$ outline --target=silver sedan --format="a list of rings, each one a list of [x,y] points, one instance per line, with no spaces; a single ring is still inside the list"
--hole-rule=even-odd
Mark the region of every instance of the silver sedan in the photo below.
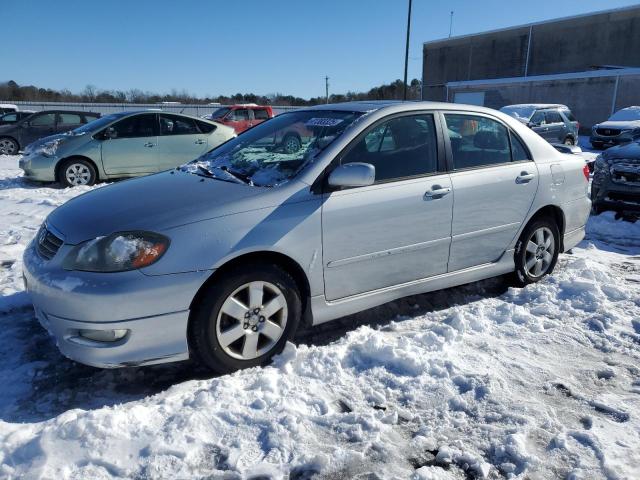
[[[372,102],[320,106],[282,114],[246,132],[209,153],[176,169],[100,188],[72,200],[51,213],[24,254],[25,278],[39,320],[51,332],[63,354],[80,362],[101,367],[150,364],[194,358],[219,373],[264,364],[285,345],[301,324],[316,325],[402,297],[510,273],[519,286],[538,281],[553,270],[559,254],[575,246],[583,237],[590,206],[587,195],[588,173],[582,159],[562,154],[517,120],[487,108],[438,103]],[[281,140],[293,132],[302,139],[297,151],[285,148]]]

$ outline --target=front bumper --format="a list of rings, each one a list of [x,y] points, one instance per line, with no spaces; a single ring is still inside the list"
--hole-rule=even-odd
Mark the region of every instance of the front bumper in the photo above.
[[[36,181],[51,182],[56,181],[55,169],[59,158],[57,157],[47,157],[43,155],[35,153],[26,153],[19,161],[19,166],[24,172],[24,177],[28,179]]]
[[[39,256],[32,242],[24,253],[24,274],[26,287],[31,297],[38,319],[54,338],[59,349],[66,356],[78,362],[97,367],[109,368],[122,366],[143,365],[188,359],[187,328],[190,304],[198,290],[211,273],[207,271],[153,276],[137,271],[114,273],[104,273],[65,271],[60,264],[72,246],[63,245],[55,256],[48,261]],[[128,330],[122,339],[112,342],[93,341],[79,335],[80,330]]]
[[[609,181],[597,186],[593,184],[592,189],[592,200],[594,207],[603,210],[612,210],[622,212],[640,212],[640,185],[626,185]]]

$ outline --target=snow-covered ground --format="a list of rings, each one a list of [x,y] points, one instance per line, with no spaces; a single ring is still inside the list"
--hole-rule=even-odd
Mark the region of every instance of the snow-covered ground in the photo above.
[[[146,478],[437,479],[511,478],[532,479],[640,479],[640,223],[616,221],[610,213],[589,219],[588,236],[572,253],[561,255],[555,274],[525,289],[511,289],[498,279],[408,298],[300,334],[272,366],[209,379],[190,364],[99,371],[64,359],[34,318],[21,281],[21,252],[49,211],[87,189],[61,189],[35,186],[21,180],[16,157],[0,157],[0,478],[91,479]]]

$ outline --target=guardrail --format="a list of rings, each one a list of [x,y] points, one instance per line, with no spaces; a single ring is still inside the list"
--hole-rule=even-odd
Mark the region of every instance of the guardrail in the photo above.
[[[73,102],[41,102],[19,101],[8,101],[0,100],[0,103],[7,103],[16,105],[21,110],[32,110],[36,111],[57,109],[70,110],[90,111],[100,113],[103,115],[119,112],[152,109],[160,109],[164,111],[176,113],[182,113],[199,117],[211,113],[217,109],[229,105],[187,104],[164,104],[160,103],[150,104],[116,103],[95,103]],[[272,106],[275,115],[288,111],[295,110],[302,107],[296,106]]]

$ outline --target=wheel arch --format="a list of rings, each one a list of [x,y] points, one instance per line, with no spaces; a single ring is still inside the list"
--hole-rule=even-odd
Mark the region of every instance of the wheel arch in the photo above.
[[[88,157],[81,155],[71,155],[61,159],[56,163],[55,170],[55,177],[57,181],[60,177],[60,170],[65,162],[75,159],[80,159],[86,161],[92,165],[96,173],[96,182],[100,181],[100,171],[95,161]]]
[[[200,287],[191,301],[189,308],[192,313],[195,306],[199,303],[209,286],[229,272],[241,265],[246,265],[258,263],[274,264],[283,269],[292,276],[300,292],[303,316],[302,321],[305,326],[311,326],[310,307],[310,284],[307,276],[304,270],[297,261],[282,253],[273,251],[256,251],[242,254],[229,260],[215,270]]]
[[[529,224],[538,219],[544,217],[548,217],[554,220],[557,224],[560,235],[559,241],[560,243],[560,252],[564,251],[563,241],[566,222],[564,212],[559,206],[550,204],[552,205],[547,205],[540,208],[532,215],[524,226],[523,231]]]

